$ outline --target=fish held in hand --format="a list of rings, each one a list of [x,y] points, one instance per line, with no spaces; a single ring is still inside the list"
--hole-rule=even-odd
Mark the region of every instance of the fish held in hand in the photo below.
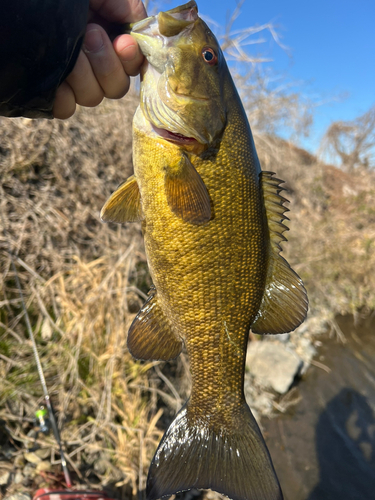
[[[150,271],[155,287],[131,326],[128,336],[129,351],[138,359],[170,360],[178,356],[184,343],[188,353],[192,378],[191,396],[164,435],[151,464],[147,487],[148,500],[152,500],[193,488],[210,488],[235,500],[281,500],[282,494],[268,451],[258,427],[245,401],[243,387],[248,333],[272,334],[290,332],[304,320],[307,310],[307,296],[301,280],[280,255],[280,242],[284,240],[285,200],[280,194],[282,182],[270,172],[262,172],[247,119],[218,42],[206,24],[199,18],[196,3],[192,2],[136,23],[132,32],[146,58],[142,71],[141,102],[133,121],[134,175],[110,197],[100,213],[104,221],[124,222],[141,220]]]

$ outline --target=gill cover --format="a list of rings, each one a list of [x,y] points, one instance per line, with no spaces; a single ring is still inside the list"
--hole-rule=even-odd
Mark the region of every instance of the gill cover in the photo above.
[[[196,3],[192,1],[184,5],[141,21],[134,25],[131,33],[136,39],[147,61],[142,71],[141,106],[144,115],[154,127],[195,139],[202,144],[211,144],[223,130],[226,118],[222,85],[224,80],[223,73],[228,70],[218,42],[206,24],[199,18]]]

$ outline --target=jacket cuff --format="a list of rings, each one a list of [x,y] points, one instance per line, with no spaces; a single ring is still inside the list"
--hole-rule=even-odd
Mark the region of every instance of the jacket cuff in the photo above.
[[[12,0],[12,2],[0,2],[0,115],[10,117],[24,116],[30,118],[53,118],[52,111],[57,88],[72,70],[78,57],[83,40],[88,17],[89,0]]]

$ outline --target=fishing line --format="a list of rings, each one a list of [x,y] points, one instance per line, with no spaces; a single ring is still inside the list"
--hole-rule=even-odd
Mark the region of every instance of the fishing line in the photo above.
[[[35,337],[33,333],[29,316],[24,298],[18,274],[13,253],[11,249],[10,240],[10,234],[6,227],[3,211],[0,210],[6,247],[5,249],[9,255],[13,272],[14,272],[15,280],[25,318],[27,329],[31,342],[35,360],[39,377],[43,390],[45,402],[47,407],[54,436],[59,447],[59,451],[65,480],[68,488],[72,486],[70,475],[67,465],[58,428],[49,394],[47,387],[43,370],[36,344]]]

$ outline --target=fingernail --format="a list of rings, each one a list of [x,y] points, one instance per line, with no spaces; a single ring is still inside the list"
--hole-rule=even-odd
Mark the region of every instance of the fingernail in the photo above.
[[[83,49],[84,48],[85,52],[89,52],[93,53],[98,52],[101,50],[104,45],[104,43],[101,31],[95,28],[91,29],[89,28],[86,32]]]

